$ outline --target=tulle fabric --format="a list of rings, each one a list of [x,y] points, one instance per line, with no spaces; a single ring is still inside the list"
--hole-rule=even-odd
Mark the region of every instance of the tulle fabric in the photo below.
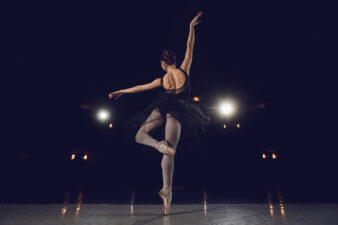
[[[154,109],[158,109],[160,112],[163,120],[165,120],[167,113],[176,119],[181,123],[182,131],[182,137],[188,141],[200,142],[205,135],[205,129],[209,122],[210,118],[204,114],[197,104],[188,102],[182,99],[177,98],[178,95],[166,93],[162,93],[154,99],[152,103],[139,113],[134,116],[128,121],[124,124],[124,131],[128,137],[134,138],[139,128],[144,124],[146,120]],[[180,142],[183,140],[181,138]]]

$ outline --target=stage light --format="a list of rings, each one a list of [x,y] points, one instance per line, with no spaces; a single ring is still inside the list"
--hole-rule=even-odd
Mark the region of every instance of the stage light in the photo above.
[[[74,160],[76,156],[77,155],[73,154],[71,156],[71,160]]]
[[[277,156],[274,152],[272,155],[273,160],[274,159],[278,158],[277,157]]]
[[[200,101],[200,97],[196,96],[194,98],[193,96],[193,100],[196,102],[199,102]]]
[[[266,154],[264,152],[262,155],[263,160],[264,159],[266,159]]]
[[[113,124],[111,122],[109,125],[109,128],[112,128],[113,126]]]
[[[228,101],[221,103],[219,107],[219,111],[221,115],[228,117],[234,114],[235,110],[235,105],[231,101]]]
[[[227,128],[226,124],[224,124],[223,127],[225,130]]]
[[[238,127],[236,128],[240,128],[240,124],[238,122],[236,126]]]
[[[83,160],[87,160],[88,157],[86,153],[83,157]]]
[[[97,117],[98,119],[102,121],[104,121],[108,119],[109,117],[109,112],[105,110],[100,110],[99,112],[98,110]]]

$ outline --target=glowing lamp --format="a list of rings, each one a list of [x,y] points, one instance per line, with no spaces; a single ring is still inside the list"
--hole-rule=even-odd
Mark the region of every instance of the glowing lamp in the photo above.
[[[200,97],[195,96],[194,98],[193,96],[193,100],[196,102],[199,102],[200,101]]]
[[[277,157],[277,156],[274,152],[272,155],[273,160],[274,159],[278,158]]]
[[[219,107],[219,111],[221,115],[229,117],[228,116],[234,115],[233,114],[235,111],[235,107],[233,103],[229,101],[227,102],[223,102]]]
[[[109,112],[105,110],[100,110],[97,114],[97,118],[102,121],[104,121],[108,119],[109,117]]]

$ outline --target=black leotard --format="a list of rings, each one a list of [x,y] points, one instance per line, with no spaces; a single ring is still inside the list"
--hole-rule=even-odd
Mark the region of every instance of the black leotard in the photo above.
[[[161,85],[164,90],[165,93],[172,94],[174,95],[175,99],[183,99],[187,101],[189,101],[190,95],[190,90],[191,86],[190,79],[189,75],[183,70],[181,68],[177,68],[184,73],[185,77],[185,82],[183,86],[179,88],[175,89],[167,89],[163,87],[163,76],[161,79]]]

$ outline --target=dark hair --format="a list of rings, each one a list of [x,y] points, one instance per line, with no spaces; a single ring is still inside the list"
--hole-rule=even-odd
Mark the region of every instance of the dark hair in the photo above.
[[[160,59],[160,60],[165,62],[168,65],[176,64],[176,55],[174,51],[169,49],[164,50],[161,54]]]

